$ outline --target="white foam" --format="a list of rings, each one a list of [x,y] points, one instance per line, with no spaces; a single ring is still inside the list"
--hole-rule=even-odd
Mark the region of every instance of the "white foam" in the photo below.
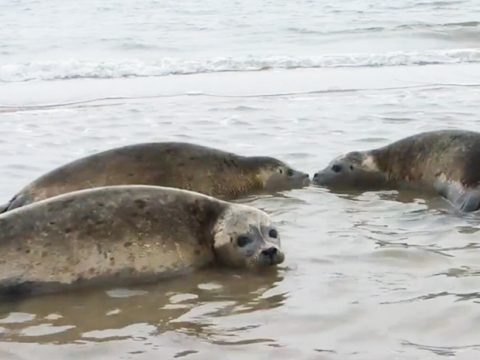
[[[480,63],[480,49],[456,49],[454,50],[433,50],[417,52],[392,52],[382,53],[328,54],[320,56],[310,57],[271,56],[265,57],[219,57],[206,59],[190,60],[171,58],[166,58],[150,61],[133,59],[127,60],[104,60],[100,61],[72,59],[49,61],[38,61],[0,65],[0,81],[7,82],[19,82],[33,80],[48,80],[90,78],[106,79],[111,78],[161,76],[180,74],[191,74],[233,71],[255,71],[271,69],[326,68],[349,67],[377,67],[440,64]]]

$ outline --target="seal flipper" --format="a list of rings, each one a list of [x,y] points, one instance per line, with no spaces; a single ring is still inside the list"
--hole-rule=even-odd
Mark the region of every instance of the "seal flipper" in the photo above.
[[[11,201],[7,202],[9,203],[1,204],[0,207],[0,214],[3,213],[7,212],[9,207],[11,203]]]
[[[478,190],[467,190],[461,198],[461,201],[456,204],[457,205],[458,205],[461,211],[467,212],[471,212],[476,211],[480,209],[480,191]]]
[[[434,185],[435,189],[439,192],[439,194],[448,200],[459,210],[465,212],[471,212],[476,211],[480,209],[480,189],[465,189],[465,187],[458,182],[444,181],[437,179]]]
[[[17,196],[16,194],[14,197],[10,199],[7,203],[3,204],[0,205],[0,214],[3,213],[4,213],[10,210],[10,207],[15,200],[16,200]]]

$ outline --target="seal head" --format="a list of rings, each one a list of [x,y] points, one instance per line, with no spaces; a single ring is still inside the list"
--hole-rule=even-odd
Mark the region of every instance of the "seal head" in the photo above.
[[[353,189],[372,190],[385,188],[388,184],[388,179],[384,172],[381,172],[376,165],[375,158],[369,153],[355,151],[339,157],[335,159],[324,169],[314,174],[312,183],[316,185],[323,186],[334,189]]]
[[[268,215],[261,211],[250,207],[238,204],[233,204],[221,214],[216,223],[213,230],[213,249],[216,257],[219,262],[230,267],[244,267],[254,269],[267,267],[279,264],[283,262],[285,257],[280,246],[280,238],[278,230],[272,223]]]
[[[274,158],[268,157],[251,157],[250,160],[258,166],[257,173],[257,177],[263,185],[263,189],[270,191],[275,191],[295,189],[309,185],[310,182],[309,175],[301,171],[295,170],[285,163]]]

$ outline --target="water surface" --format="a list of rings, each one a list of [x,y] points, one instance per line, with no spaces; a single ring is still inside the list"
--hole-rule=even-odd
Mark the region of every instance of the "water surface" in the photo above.
[[[2,5],[0,17],[0,200],[5,201],[34,178],[65,162],[115,146],[148,141],[188,141],[248,155],[273,155],[312,175],[334,157],[347,151],[370,149],[421,131],[449,128],[480,129],[478,100],[480,96],[480,9],[478,1],[403,0],[398,2],[372,1],[238,1],[227,4],[216,1],[145,1],[140,3],[117,1],[17,1]],[[287,259],[276,271],[260,274],[213,269],[148,286],[96,289],[37,297],[0,305],[0,358],[5,359],[86,359],[214,358],[345,359],[441,359],[447,357],[474,359],[479,356],[480,284],[479,215],[458,215],[445,200],[416,193],[393,191],[335,194],[317,187],[240,200],[269,212],[279,226]]]

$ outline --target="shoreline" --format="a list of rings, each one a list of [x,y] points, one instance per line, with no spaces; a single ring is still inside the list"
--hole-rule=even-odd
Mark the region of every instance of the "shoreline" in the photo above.
[[[100,79],[77,79],[7,83],[0,84],[1,99],[0,113],[22,110],[28,110],[21,107],[32,107],[37,111],[39,106],[51,108],[78,104],[82,102],[91,102],[108,100],[184,96],[249,97],[307,95],[311,93],[357,91],[385,91],[406,88],[437,86],[480,86],[480,64],[457,64],[443,65],[404,66],[353,68],[334,68],[278,70],[207,73],[187,75],[173,75],[154,77],[143,77]]]

